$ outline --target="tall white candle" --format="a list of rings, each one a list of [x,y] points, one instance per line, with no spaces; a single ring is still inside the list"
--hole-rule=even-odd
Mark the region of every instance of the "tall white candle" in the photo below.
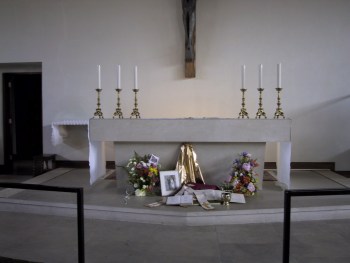
[[[259,88],[262,89],[262,85],[263,73],[263,66],[264,65],[260,64],[259,69]]]
[[[122,66],[118,65],[118,77],[117,88],[120,89],[121,89],[121,67]]]
[[[101,65],[98,65],[98,89],[102,90],[101,89]]]
[[[138,87],[138,68],[139,67],[135,66],[135,70],[134,74],[135,74],[134,78],[135,82],[135,87],[134,87],[137,91]]]
[[[241,71],[242,77],[241,75],[242,81],[242,89],[245,89],[245,72],[246,66],[244,65],[242,65],[242,70]]]
[[[277,87],[280,88],[281,88],[281,64],[280,62],[277,66]]]

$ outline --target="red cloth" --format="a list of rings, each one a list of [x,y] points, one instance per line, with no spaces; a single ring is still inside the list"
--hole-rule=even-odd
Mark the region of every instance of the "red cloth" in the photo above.
[[[194,190],[204,190],[209,189],[216,190],[220,190],[220,188],[218,186],[214,185],[205,184],[197,183],[187,183],[189,184],[185,184],[190,187]]]

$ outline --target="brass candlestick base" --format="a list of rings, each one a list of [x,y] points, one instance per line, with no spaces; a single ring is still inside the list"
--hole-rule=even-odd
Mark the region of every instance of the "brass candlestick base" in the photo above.
[[[242,107],[239,114],[238,118],[240,118],[244,119],[246,116],[249,120],[249,116],[247,111],[245,107],[245,96],[244,96],[247,89],[241,89],[242,95]]]
[[[117,94],[117,107],[113,115],[113,119],[117,118],[121,119],[123,118],[123,114],[121,110],[120,103],[120,91],[122,90],[117,88],[116,90]]]
[[[140,118],[141,118],[138,108],[137,93],[140,90],[136,89],[133,89],[134,94],[135,92],[134,104],[134,108],[131,114],[130,118],[134,118],[133,117],[137,119]]]
[[[262,97],[262,92],[265,90],[262,88],[258,88],[259,94],[259,106],[258,110],[256,114],[256,119],[258,118],[260,119],[261,117],[265,117],[265,119],[267,118],[266,114],[263,108]]]
[[[102,90],[103,89],[96,89],[97,93],[97,106],[95,114],[94,112],[94,117],[92,118],[97,118],[102,119],[104,118],[103,115],[101,108],[100,98],[100,94]]]
[[[284,113],[281,107],[281,104],[280,93],[282,90],[282,88],[278,88],[280,87],[276,88],[277,94],[278,94],[277,97],[277,108],[275,113],[274,116],[275,119],[281,117],[285,118]]]

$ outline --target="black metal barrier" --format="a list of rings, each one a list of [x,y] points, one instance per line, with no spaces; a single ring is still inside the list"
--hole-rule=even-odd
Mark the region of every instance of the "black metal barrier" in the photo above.
[[[45,191],[62,192],[77,193],[77,215],[78,249],[78,263],[85,263],[85,254],[84,249],[85,251],[84,236],[84,211],[83,188],[65,187],[56,186],[52,186],[33,184],[11,183],[0,182],[0,187],[9,188],[23,189],[34,190]]]
[[[291,210],[291,197],[294,196],[315,196],[338,195],[350,195],[350,189],[321,189],[317,190],[285,190],[284,201],[284,217],[283,240],[283,263],[289,263],[290,245],[290,232]]]

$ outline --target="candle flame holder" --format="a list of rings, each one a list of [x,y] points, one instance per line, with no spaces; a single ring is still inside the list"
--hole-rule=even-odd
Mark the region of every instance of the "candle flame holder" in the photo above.
[[[259,94],[259,107],[255,117],[256,119],[258,118],[260,119],[261,117],[265,117],[265,119],[267,118],[266,114],[263,108],[262,97],[262,92],[265,90],[262,88],[258,88]]]
[[[117,106],[115,111],[113,115],[113,119],[117,118],[121,119],[123,118],[123,114],[120,106],[120,95],[121,89],[117,88],[116,90],[117,94]]]
[[[247,89],[242,89],[244,88],[240,89],[242,93],[242,105],[238,118],[240,118],[244,119],[246,116],[249,120],[249,116],[247,111],[245,107],[245,93]]]
[[[134,118],[138,119],[141,118],[138,108],[137,93],[140,90],[136,89],[133,89],[134,94],[135,92],[134,103],[134,108],[131,114],[130,118]]]
[[[278,87],[276,88],[277,94],[277,108],[274,115],[274,118],[277,119],[280,117],[281,117],[285,118],[284,113],[281,107],[281,101],[280,94],[282,90],[282,88]]]
[[[100,94],[102,90],[103,89],[96,89],[97,93],[97,107],[95,112],[93,118],[97,118],[102,119],[104,118],[103,115],[101,108],[100,98]]]

